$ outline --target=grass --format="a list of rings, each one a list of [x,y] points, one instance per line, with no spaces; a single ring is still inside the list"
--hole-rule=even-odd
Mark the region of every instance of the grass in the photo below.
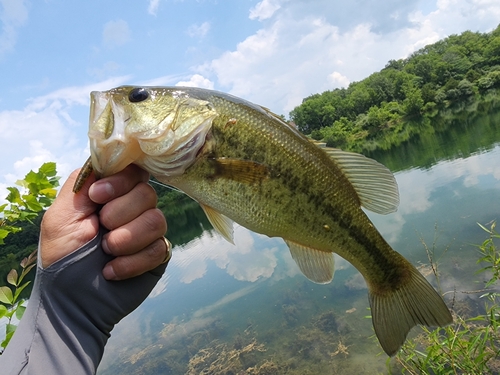
[[[480,313],[469,316],[453,311],[454,323],[446,327],[438,329],[430,329],[424,326],[422,333],[411,339],[407,340],[402,349],[391,364],[389,372],[393,374],[399,372],[403,374],[434,374],[438,375],[455,374],[500,374],[500,296],[498,285],[500,274],[500,252],[495,242],[500,236],[495,230],[495,221],[489,228],[479,225],[488,234],[488,238],[481,244],[477,246],[479,253],[478,263],[483,265],[479,272],[487,275],[483,288],[476,292],[481,292],[480,300],[482,304]],[[433,265],[436,277],[438,277],[437,268]],[[429,259],[433,259],[430,254]]]

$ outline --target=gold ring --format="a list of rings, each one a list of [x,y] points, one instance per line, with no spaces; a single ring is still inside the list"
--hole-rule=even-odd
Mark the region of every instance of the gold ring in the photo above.
[[[164,259],[161,263],[162,264],[168,263],[168,262],[171,258],[172,254],[171,250],[171,246],[172,246],[169,240],[164,237],[160,238],[163,240],[166,246],[166,255]]]

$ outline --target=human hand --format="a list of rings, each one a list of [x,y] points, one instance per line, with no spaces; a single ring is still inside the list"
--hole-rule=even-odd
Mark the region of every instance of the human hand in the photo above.
[[[154,189],[147,184],[150,174],[134,165],[130,165],[121,172],[97,181],[92,174],[86,182],[79,193],[74,194],[72,190],[78,171],[74,171],[63,186],[55,201],[45,214],[41,225],[40,254],[42,267],[46,268],[82,246],[97,235],[100,225],[110,230],[103,236],[102,247],[105,252],[116,257],[105,265],[102,275],[109,280],[122,280],[142,274],[155,268],[164,261],[168,253],[163,237],[167,227],[166,221],[161,211],[156,208],[157,198]]]
[[[149,177],[145,171],[132,165],[121,172],[98,181],[91,175],[79,193],[75,195],[72,190],[78,171],[73,172],[62,188],[56,199],[44,216],[41,227],[38,268],[30,300],[23,317],[6,351],[0,358],[2,373],[59,374],[94,374],[102,357],[105,345],[115,325],[144,301],[161,278],[167,265],[165,261],[170,250],[164,239],[166,224],[163,214],[155,208],[157,199],[154,190],[146,183]]]

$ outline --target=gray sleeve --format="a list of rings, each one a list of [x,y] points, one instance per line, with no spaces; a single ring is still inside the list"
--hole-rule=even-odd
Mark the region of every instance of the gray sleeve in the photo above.
[[[65,374],[77,375],[84,374],[94,374],[102,357],[105,345],[115,324],[132,311],[144,300],[161,277],[165,269],[165,264],[149,272],[131,279],[120,281],[106,281],[102,275],[103,266],[113,258],[104,253],[100,245],[103,233],[102,229],[97,237],[82,247],[43,270],[38,264],[33,290],[24,315],[11,341],[0,358],[0,372],[5,375],[30,374],[28,375]]]

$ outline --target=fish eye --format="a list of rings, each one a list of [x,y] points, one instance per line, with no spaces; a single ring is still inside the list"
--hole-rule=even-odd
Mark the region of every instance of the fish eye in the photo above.
[[[128,96],[129,101],[133,103],[141,102],[145,100],[149,97],[149,95],[148,91],[144,88],[143,88],[138,87],[131,90]]]

